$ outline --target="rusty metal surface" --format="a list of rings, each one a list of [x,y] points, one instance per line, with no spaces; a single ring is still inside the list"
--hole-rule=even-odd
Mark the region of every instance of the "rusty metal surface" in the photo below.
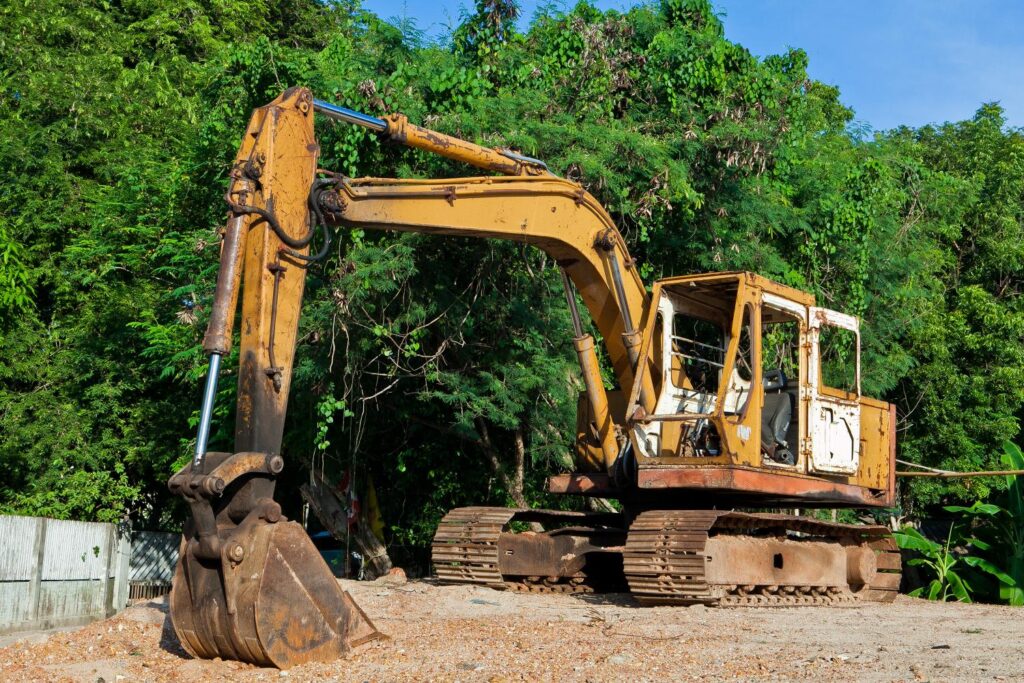
[[[274,480],[281,464],[280,457],[257,453],[209,453],[198,473],[185,470],[172,477],[171,486],[191,507],[193,515],[183,535],[171,591],[170,610],[175,630],[183,646],[194,656],[206,658],[220,657],[285,668],[308,661],[327,661],[339,657],[356,644],[376,635],[376,629],[342,590],[301,526],[283,519],[278,505],[272,498]],[[218,472],[231,480],[225,488]],[[220,482],[222,486],[206,486],[210,481]]]
[[[632,594],[643,604],[705,604],[725,606],[778,606],[843,604],[859,601],[892,601],[899,587],[901,563],[892,535],[886,527],[837,524],[806,518],[779,515],[691,510],[687,511],[652,511],[641,513],[631,525],[624,553],[624,569]],[[870,565],[857,550],[873,553],[875,561],[873,572]],[[812,538],[791,541],[786,532],[798,532]],[[869,583],[856,583],[865,578]]]
[[[210,320],[203,341],[203,347],[206,352],[227,355],[230,351],[232,343],[232,332],[240,285],[246,233],[251,216],[233,215],[225,229],[221,246],[220,263]],[[239,181],[239,192],[247,195],[250,191],[248,181]],[[239,197],[243,202],[248,200],[244,197]]]
[[[232,171],[232,185],[226,196],[233,215],[226,231],[217,290],[217,312],[208,331],[208,342],[219,350],[228,344],[240,282],[243,289],[237,419],[235,426],[236,453],[208,453],[198,471],[184,470],[170,479],[170,488],[188,502],[193,516],[185,531],[171,596],[171,619],[184,646],[196,656],[232,658],[264,665],[286,667],[312,660],[326,661],[343,655],[352,645],[375,635],[377,631],[342,590],[300,526],[283,520],[273,497],[276,477],[284,465],[280,452],[310,240],[315,232],[309,217],[309,196],[316,172],[318,149],[313,131],[312,96],[308,89],[294,88],[254,112]]]
[[[598,496],[614,496],[619,492],[614,488],[608,475],[601,473],[573,473],[567,474],[553,475],[547,479],[547,489],[550,493],[561,494]]]
[[[520,533],[501,533],[498,544],[499,570],[503,576],[549,576],[556,577],[573,576],[583,568],[584,556],[577,551],[579,543],[577,537],[567,536],[554,537],[541,533],[529,531]]]
[[[226,546],[223,559],[205,560],[188,551],[188,541],[184,539],[170,597],[172,623],[183,646],[192,656],[229,658],[265,666],[286,668],[310,661],[330,661],[343,655],[354,646],[378,635],[376,629],[338,584],[303,529],[294,522],[267,523],[263,520],[240,526]]]
[[[593,339],[588,333],[574,338],[573,343],[576,350],[583,377],[589,404],[589,414],[593,416],[592,427],[596,433],[603,457],[602,466],[606,469],[611,468],[619,452],[619,446],[615,436],[615,426],[609,411],[609,401],[604,385]]]
[[[608,583],[607,576],[590,576],[584,571],[593,556],[620,553],[625,534],[622,515],[611,513],[597,513],[551,510],[472,507],[452,510],[442,519],[432,544],[432,560],[439,579],[444,582],[481,584],[500,589],[535,592],[592,592],[597,584]],[[515,533],[506,529],[513,522],[542,522],[548,531]],[[559,527],[561,523],[575,526]]]
[[[457,583],[474,583],[500,587],[503,581],[499,566],[498,540],[505,526],[515,515],[516,509],[473,507],[453,509],[441,520],[432,542],[432,562],[439,579],[444,582]]]
[[[792,504],[808,507],[887,507],[892,503],[886,491],[870,489],[811,477],[799,477],[768,471],[708,466],[701,468],[692,465],[676,467],[666,466],[640,468],[638,488],[633,490],[616,487],[607,475],[599,473],[576,473],[556,475],[547,478],[547,489],[550,493],[615,498],[643,504],[647,507],[662,507],[669,509],[678,507],[723,506],[745,507]],[[688,492],[684,499],[677,494],[681,489]],[[659,459],[661,464],[669,459]]]
[[[528,531],[519,533],[502,533],[498,542],[499,570],[503,577],[518,576],[558,577],[563,578],[575,576],[581,572],[586,562],[586,553],[594,549],[585,533],[579,534],[566,533],[558,534],[550,534]]]
[[[848,586],[848,560],[847,549],[837,543],[794,540],[787,537],[772,537],[768,538],[719,535],[707,539],[703,552],[707,559],[705,577],[708,583],[720,585],[789,585],[822,588],[832,587],[841,588]],[[859,577],[864,571],[859,555],[855,555]]]
[[[245,239],[242,275],[243,296],[240,331],[240,359],[235,445],[235,452],[261,452],[275,455],[279,453],[290,386],[300,308],[304,289],[306,263],[281,252],[289,247],[298,254],[307,254],[310,223],[308,201],[316,170],[318,151],[313,128],[312,95],[307,89],[298,88],[287,91],[275,101],[255,112],[250,127],[256,134],[246,155],[245,141],[239,154],[259,181],[247,205],[273,217],[274,230],[269,220],[258,220]],[[274,265],[284,267],[284,272],[275,272]],[[277,292],[277,307],[274,311],[275,288]],[[271,347],[274,351],[273,363],[270,357]]]
[[[647,465],[716,470],[722,466],[774,472],[796,479],[791,486],[771,486],[759,500],[759,486],[745,486],[746,474],[712,475],[709,482],[680,481],[680,488],[704,488],[711,483],[732,495],[725,504],[760,506],[799,503],[805,495],[810,505],[825,506],[831,499],[844,506],[882,506],[892,495],[890,450],[896,435],[885,417],[889,404],[855,394],[846,394],[821,385],[817,328],[823,324],[844,327],[859,335],[856,317],[815,307],[813,297],[744,271],[663,279],[655,283],[650,299],[658,314],[648,310],[643,324],[639,363],[656,367],[660,391],[655,411],[640,404],[640,372],[633,379],[624,419],[641,470]],[[761,311],[776,311],[770,321],[790,320],[799,325],[800,345],[799,373],[791,392],[797,400],[789,446],[796,456],[795,462],[773,462],[762,447],[761,363],[756,361],[761,339],[754,335],[749,397],[741,407],[735,407],[734,392],[739,337],[750,311],[750,327],[758,331]],[[717,388],[713,392],[698,393],[674,363],[673,342],[657,322],[673,319],[679,312],[718,324],[726,340]],[[704,454],[685,447],[687,435],[705,427],[716,439]],[[641,490],[676,488],[660,473],[639,484]],[[676,508],[679,500],[643,494],[640,499]],[[811,476],[823,482],[821,487],[809,487],[797,480]],[[694,505],[716,504],[708,498]],[[680,478],[691,479],[694,475],[687,473]]]
[[[518,159],[507,156],[498,150],[484,147],[458,138],[411,124],[403,114],[393,114],[386,117],[387,129],[386,134],[388,138],[402,144],[417,148],[489,171],[511,176],[526,175],[550,175],[542,165],[529,161],[524,156]]]
[[[821,478],[798,476],[769,471],[727,467],[685,468],[641,468],[638,473],[638,487],[643,490],[672,489],[696,489],[712,491],[745,493],[763,498],[765,504],[772,502],[792,502],[798,504],[802,501],[820,506],[833,505],[875,507],[884,507],[889,502],[885,491],[879,491]]]

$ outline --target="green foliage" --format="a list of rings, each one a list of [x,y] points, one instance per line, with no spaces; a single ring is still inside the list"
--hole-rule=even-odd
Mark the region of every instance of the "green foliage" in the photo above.
[[[341,412],[344,417],[353,417],[353,412],[347,409],[345,401],[333,397],[333,386],[329,385],[327,390],[317,405],[317,410],[319,417],[314,445],[317,450],[323,451],[331,446],[328,435],[331,426],[334,422],[335,414]]]
[[[901,549],[917,551],[921,556],[908,560],[907,565],[925,567],[934,575],[927,585],[911,591],[910,595],[914,597],[925,596],[927,599],[945,601],[952,599],[963,602],[972,602],[970,595],[970,587],[962,577],[956,567],[963,560],[966,565],[966,557],[962,558],[955,553],[954,526],[951,525],[949,534],[944,544],[928,539],[910,525],[896,532],[896,540]]]
[[[25,313],[32,306],[29,273],[24,261],[24,251],[21,245],[12,238],[5,227],[0,227],[0,313],[6,315],[14,315]]]
[[[946,600],[952,597],[969,603],[973,594],[979,594],[991,600],[1000,600],[1014,606],[1024,606],[1024,484],[1017,475],[1009,475],[1002,505],[992,502],[975,501],[971,506],[952,505],[943,507],[948,512],[958,515],[950,525],[945,545],[926,538],[913,527],[908,526],[897,532],[896,537],[901,548],[915,551],[921,555],[908,561],[911,566],[926,566],[934,576],[928,585],[913,591],[911,595],[924,595],[930,599]],[[1005,442],[1002,461],[1007,470],[1024,470],[1024,455],[1016,444]],[[959,563],[965,570],[954,569]],[[973,574],[969,584],[967,574]]]
[[[242,0],[209,3],[157,0],[124,4],[44,1],[0,6],[0,166],[8,170],[0,189],[0,463],[0,510],[87,519],[130,519],[139,526],[172,526],[182,515],[162,483],[187,454],[205,365],[199,346],[213,289],[224,183],[250,111],[293,85],[308,85],[322,98],[377,115],[398,110],[434,129],[543,158],[555,172],[579,182],[609,209],[647,279],[706,270],[749,269],[816,294],[819,303],[863,317],[863,388],[898,405],[902,458],[950,469],[992,469],[997,445],[1016,437],[1024,401],[1024,318],[1019,293],[1024,262],[1024,139],[988,104],[969,121],[864,136],[854,129],[837,90],[808,77],[808,56],[799,49],[761,59],[727,39],[707,0],[671,0],[607,13],[583,2],[567,11],[543,10],[523,34],[516,29],[517,4],[503,0],[476,1],[447,44],[432,44],[409,22],[394,27],[350,2]],[[376,483],[392,548],[422,559],[435,521],[458,504],[574,504],[543,494],[544,476],[564,466],[571,447],[578,379],[557,270],[544,253],[512,244],[354,231],[340,235],[327,261],[309,272],[286,435],[285,509],[300,505],[294,487],[314,460],[336,473],[352,464]],[[322,166],[351,176],[442,177],[468,173],[452,162],[381,142],[360,128],[317,121]],[[941,504],[993,504],[1016,483],[918,481],[901,492],[904,510],[921,513]],[[986,558],[1020,578],[993,531],[1017,513],[971,514]],[[235,383],[222,380],[211,447],[231,449]],[[852,355],[835,348],[830,355],[848,377]]]
[[[970,506],[946,506],[948,511],[962,514],[971,523],[974,535],[973,544],[987,556],[984,569],[998,579],[998,598],[1014,606],[1024,606],[1024,483],[1019,475],[1006,476],[1007,488],[999,501],[1004,504],[977,502]],[[1004,445],[1002,463],[1007,470],[1024,470],[1024,455],[1019,447],[1007,441]],[[1005,571],[992,571],[996,566],[1005,568]]]

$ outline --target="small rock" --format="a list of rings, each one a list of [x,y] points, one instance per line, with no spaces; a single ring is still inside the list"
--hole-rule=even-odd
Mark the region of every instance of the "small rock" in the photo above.
[[[480,671],[486,668],[484,664],[480,663],[472,662],[461,662],[456,665],[459,669],[467,671]]]
[[[944,649],[951,649],[951,646],[947,644],[939,644],[931,646],[931,649],[935,650]]]
[[[406,575],[403,569],[399,567],[393,567],[388,573],[377,578],[373,583],[389,586],[393,586],[404,585],[408,580]]]
[[[616,654],[608,657],[607,661],[609,664],[613,664],[618,665],[627,664],[631,659],[628,655],[622,654]]]
[[[279,672],[279,676],[282,677],[286,677],[290,675],[288,671],[286,670],[282,670]]]

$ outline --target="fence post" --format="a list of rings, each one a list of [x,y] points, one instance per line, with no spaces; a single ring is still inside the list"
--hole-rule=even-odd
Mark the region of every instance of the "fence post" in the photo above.
[[[116,540],[117,534],[115,525],[110,524],[107,532],[106,549],[106,560],[103,577],[104,585],[104,616],[108,618],[115,613],[114,604],[114,588],[116,565],[116,555],[117,545]]]
[[[47,523],[47,518],[38,518],[36,527],[33,547],[34,565],[29,585],[29,599],[31,606],[31,618],[33,623],[38,623],[40,619],[41,595],[41,583],[45,546]]]
[[[117,536],[117,556],[114,583],[114,609],[117,613],[127,607],[129,595],[130,575],[130,557],[132,549],[131,534],[127,529],[119,529]]]

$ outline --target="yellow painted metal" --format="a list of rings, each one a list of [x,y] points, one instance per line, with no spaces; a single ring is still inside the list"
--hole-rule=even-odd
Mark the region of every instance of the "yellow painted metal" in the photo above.
[[[242,276],[244,291],[242,308],[235,452],[254,451],[277,454],[280,448],[289,393],[298,322],[305,279],[306,263],[282,253],[285,245],[264,220],[247,235]],[[249,138],[253,138],[252,147],[244,160],[257,163],[260,190],[250,195],[250,204],[272,212],[285,233],[296,240],[309,230],[307,199],[316,172],[318,152],[313,126],[312,95],[307,89],[292,89],[255,113],[239,157],[243,158]],[[277,285],[277,305],[274,311],[276,268],[282,268]],[[309,247],[294,250],[305,255]]]
[[[497,150],[479,145],[451,136],[411,124],[404,115],[395,113],[386,117],[388,138],[402,144],[433,153],[486,170],[505,175],[541,175],[552,177],[542,166],[522,162],[503,154]]]

